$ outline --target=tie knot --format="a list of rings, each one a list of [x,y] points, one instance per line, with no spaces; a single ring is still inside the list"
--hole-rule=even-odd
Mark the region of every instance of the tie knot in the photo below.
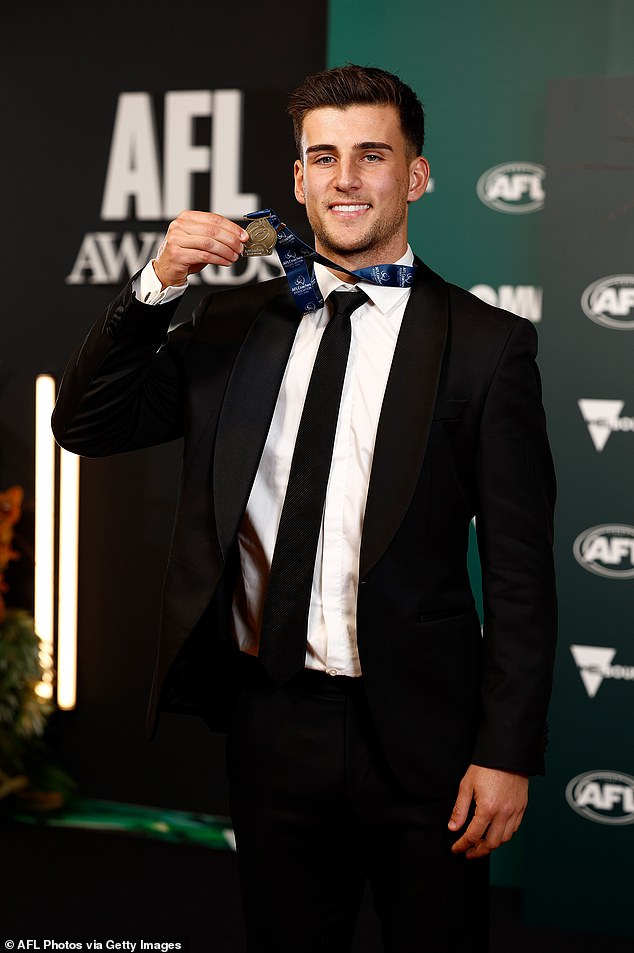
[[[336,317],[342,319],[349,319],[352,313],[360,307],[364,302],[368,300],[368,296],[361,288],[354,291],[332,291],[327,300],[332,302],[333,310],[331,321]]]

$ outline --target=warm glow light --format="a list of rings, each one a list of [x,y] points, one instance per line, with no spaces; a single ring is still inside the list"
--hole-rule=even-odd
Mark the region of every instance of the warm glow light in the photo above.
[[[62,450],[60,458],[59,556],[58,615],[57,681],[57,700],[59,708],[65,710],[74,709],[76,702],[77,630],[78,561],[79,493],[80,457]]]
[[[40,640],[40,656],[43,672],[43,678],[37,689],[38,694],[46,699],[53,697],[54,610],[54,578],[55,492],[55,444],[51,429],[50,421],[55,399],[55,379],[50,375],[39,375],[36,380],[35,465],[35,536],[34,622],[36,633]]]

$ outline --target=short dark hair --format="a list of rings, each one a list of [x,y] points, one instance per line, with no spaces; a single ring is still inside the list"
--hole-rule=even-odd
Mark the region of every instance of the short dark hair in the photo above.
[[[303,121],[309,111],[322,107],[333,107],[343,109],[353,105],[394,105],[399,112],[401,127],[406,140],[416,156],[421,154],[424,142],[424,113],[422,105],[415,92],[394,74],[375,67],[347,64],[310,75],[290,94],[288,111],[293,120],[296,147],[301,158],[301,140]]]

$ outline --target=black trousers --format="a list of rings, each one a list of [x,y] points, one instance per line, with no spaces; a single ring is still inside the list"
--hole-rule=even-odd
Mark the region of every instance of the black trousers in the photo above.
[[[237,699],[227,746],[231,810],[236,837],[248,953],[348,953],[367,878],[371,884],[375,908],[381,922],[385,953],[484,953],[488,948],[488,862],[453,855],[450,849],[457,836],[446,829],[454,800],[418,800],[403,791],[392,776],[376,740],[361,681],[305,671],[282,689],[274,689],[260,676],[249,674]]]

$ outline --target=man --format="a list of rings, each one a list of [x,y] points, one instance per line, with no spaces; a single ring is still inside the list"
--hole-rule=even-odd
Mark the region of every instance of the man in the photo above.
[[[379,69],[345,66],[310,77],[290,97],[299,153],[294,169],[296,199],[306,207],[319,257],[313,278],[317,303],[301,314],[284,278],[206,297],[191,322],[165,336],[188,274],[236,261],[250,237],[240,226],[207,212],[183,212],[170,226],[156,259],[114,301],[67,368],[54,418],[55,436],[66,449],[97,456],[184,436],[183,477],[164,595],[162,635],[150,708],[151,728],[159,708],[201,712],[212,727],[227,725],[231,807],[237,840],[249,951],[348,951],[365,879],[370,878],[387,952],[481,950],[487,949],[487,855],[516,832],[527,804],[528,774],[542,773],[546,714],[552,671],[556,612],[551,548],[554,481],[535,364],[536,336],[532,325],[447,284],[413,256],[407,241],[407,208],[425,192],[430,169],[422,155],[424,115],[415,94],[396,77]],[[483,573],[484,624],[482,637],[465,566],[469,524],[475,515]]]

